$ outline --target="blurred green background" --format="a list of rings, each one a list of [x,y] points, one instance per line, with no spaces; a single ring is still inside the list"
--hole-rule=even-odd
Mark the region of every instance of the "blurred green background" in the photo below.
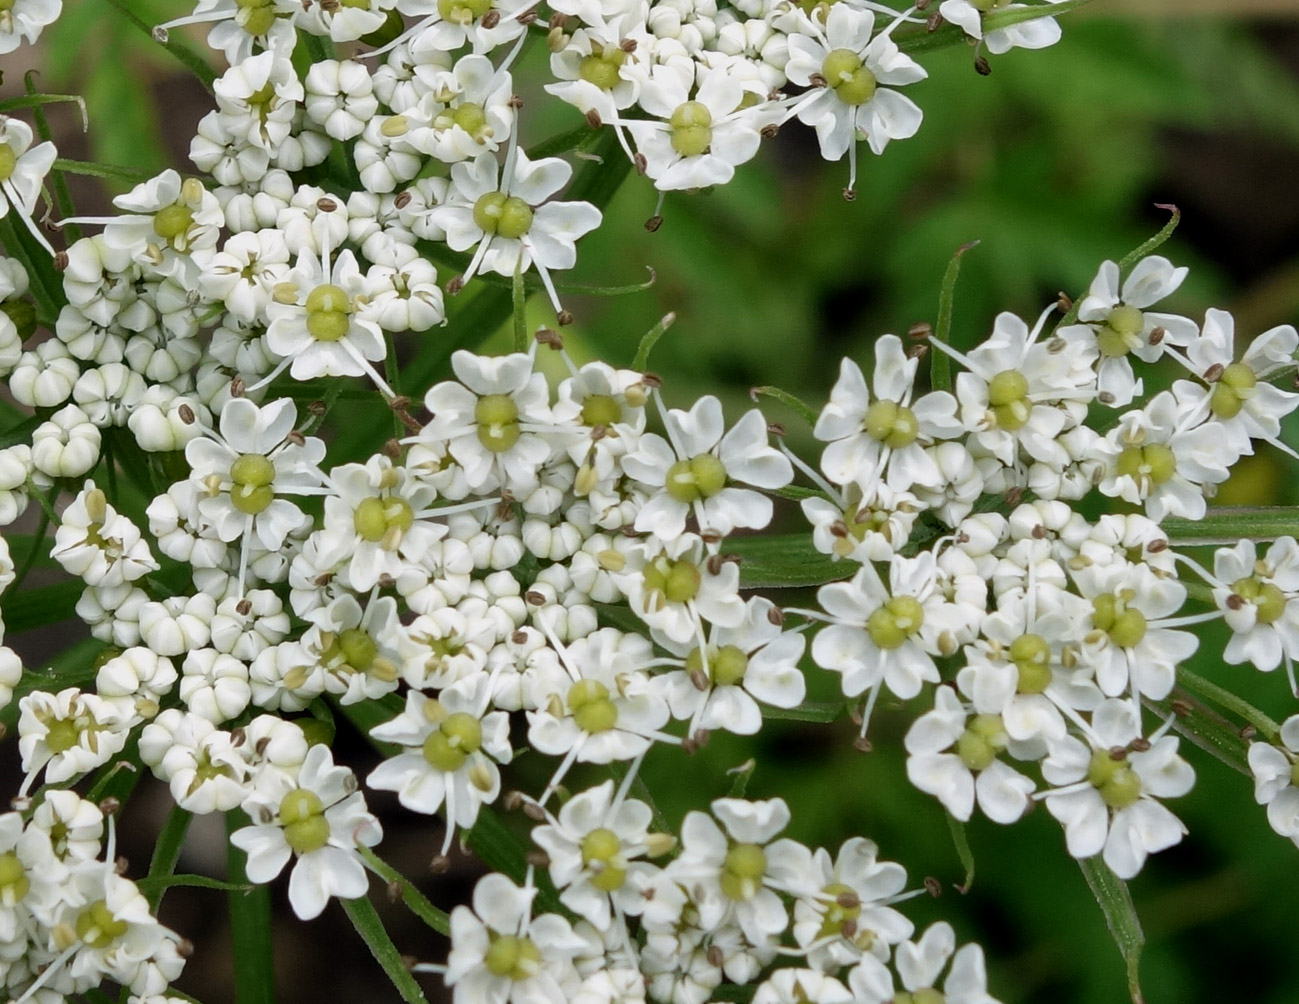
[[[604,226],[581,243],[575,283],[638,283],[652,265],[659,279],[648,292],[612,299],[573,300],[579,322],[565,333],[574,356],[629,364],[640,336],[670,309],[678,318],[651,360],[670,402],[685,405],[705,391],[722,394],[733,417],[747,407],[750,386],[775,383],[819,407],[845,353],[867,361],[873,338],[934,319],[939,281],[954,249],[971,240],[957,292],[953,341],[968,347],[987,334],[999,309],[1032,318],[1061,291],[1083,293],[1103,258],[1118,259],[1166,222],[1156,203],[1177,203],[1183,224],[1163,252],[1193,271],[1168,308],[1199,319],[1210,305],[1231,309],[1243,337],[1299,319],[1299,2],[1295,0],[1101,0],[1064,20],[1064,40],[1052,50],[993,57],[991,77],[976,76],[966,46],[924,58],[931,78],[907,90],[926,112],[921,134],[873,158],[864,147],[857,202],[842,201],[847,165],[822,163],[810,133],[792,124],[727,186],[707,194],[669,196],[658,233],[644,231],[655,197],[647,182],[629,179],[609,208]],[[990,990],[1007,1004],[1113,1004],[1127,999],[1124,968],[1055,821],[1040,810],[1010,829],[977,820],[968,828],[978,870],[969,895],[953,891],[962,874],[940,806],[907,786],[900,749],[913,710],[884,710],[872,727],[875,753],[854,752],[851,727],[773,727],[760,746],[719,736],[691,761],[672,749],[655,751],[645,773],[671,819],[729,791],[726,769],[758,756],[749,797],[785,796],[794,806],[791,836],[833,847],[854,833],[871,836],[918,881],[934,875],[946,891],[908,904],[919,926],[942,917],[989,950]],[[1248,780],[1196,750],[1187,751],[1201,778],[1192,795],[1173,805],[1192,830],[1184,845],[1154,857],[1131,888],[1148,937],[1142,979],[1149,1004],[1299,1003],[1299,850],[1270,831]],[[64,18],[36,50],[6,60],[4,92],[18,91],[25,58],[41,69],[43,89],[85,94],[92,127],[83,137],[71,108],[50,110],[63,154],[144,168],[182,167],[194,126],[208,108],[206,94],[104,0],[69,0]],[[276,931],[282,1001],[397,999],[332,907],[329,919]],[[199,946],[181,985],[210,1004],[231,999],[221,909],[211,893],[176,890],[163,917]],[[1221,500],[1242,504],[1299,503],[1295,466],[1264,447],[1224,488]],[[534,45],[519,69],[527,142],[580,124],[575,112],[539,99],[544,54]],[[1203,656],[1196,670],[1249,696],[1278,720],[1299,709],[1280,674],[1264,677]],[[428,822],[387,811],[389,856],[418,876],[433,849]],[[402,950],[432,961],[444,950],[393,909],[394,937]],[[464,862],[449,877],[420,879],[441,905],[464,897],[474,871]],[[148,24],[187,12],[181,2],[127,0]],[[773,403],[767,414],[789,425],[791,442],[810,453],[808,430]],[[77,186],[79,212],[99,211],[106,195],[91,182]],[[189,868],[204,868],[204,844],[221,838],[198,827]],[[813,670],[810,696],[831,697],[836,679]],[[549,322],[548,308],[534,298],[535,324]],[[508,346],[504,331],[486,344]]]

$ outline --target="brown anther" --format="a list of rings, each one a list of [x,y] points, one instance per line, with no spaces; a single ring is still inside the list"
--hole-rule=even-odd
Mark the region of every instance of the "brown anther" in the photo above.
[[[517,790],[511,790],[504,795],[502,803],[505,811],[515,811],[520,808],[523,803],[523,794]]]
[[[1232,611],[1243,609],[1246,605],[1248,601],[1243,597],[1238,594],[1232,593],[1226,599],[1226,604]]]
[[[663,385],[662,377],[656,373],[647,372],[642,375],[642,382],[647,388],[654,389],[661,389]]]
[[[873,744],[866,736],[858,736],[853,742],[853,748],[860,753],[869,753],[873,751]]]
[[[725,958],[724,953],[719,946],[714,944],[709,946],[706,953],[707,961],[715,968],[720,969],[724,966]]]
[[[1136,737],[1129,744],[1129,748],[1134,752],[1148,752],[1152,745],[1150,741],[1143,737]]]
[[[1098,393],[1097,398],[1098,402],[1107,405],[1113,405],[1116,399],[1115,396],[1112,392],[1102,391]]]
[[[306,440],[304,435],[298,430],[291,430],[285,437],[290,444],[301,447],[305,445]]]
[[[982,76],[989,76],[992,71],[991,65],[985,56],[980,55],[975,58],[974,63],[974,67],[977,73]]]
[[[316,418],[323,418],[327,412],[328,408],[325,401],[317,399],[308,403],[305,410],[312,416]]]
[[[319,574],[313,580],[313,584],[321,588],[328,586],[333,580],[335,573],[331,571],[327,571]]]
[[[921,359],[928,354],[929,348],[927,344],[917,344],[910,347],[907,352],[908,359]]]
[[[444,854],[438,854],[431,859],[428,866],[428,871],[434,875],[439,875],[447,873],[450,869],[451,863],[449,856]]]
[[[1147,553],[1154,554],[1164,552],[1169,546],[1169,542],[1165,539],[1158,539],[1149,543],[1146,547]]]
[[[245,617],[251,613],[252,609],[252,603],[246,598],[241,598],[236,605],[236,611],[240,616]]]
[[[1034,526],[1031,532],[1031,536],[1035,539],[1040,540],[1047,538],[1047,530],[1043,525],[1039,524]]]
[[[535,8],[524,12],[517,17],[518,23],[525,25],[530,25],[536,22],[538,18],[537,12]]]
[[[386,891],[389,902],[395,904],[400,901],[402,893],[402,886],[399,880],[395,879],[387,883]]]
[[[529,639],[529,633],[521,629],[520,629],[512,633],[509,640],[514,644],[520,646],[526,644]]]
[[[240,727],[231,731],[230,736],[231,745],[236,748],[241,747],[246,742],[247,738],[246,732],[244,728]]]
[[[392,460],[399,460],[401,453],[401,446],[396,440],[390,439],[382,446],[382,452]]]
[[[693,734],[692,739],[697,749],[701,749],[707,746],[710,738],[710,733],[708,730],[700,729]]]
[[[394,208],[398,210],[403,210],[410,204],[413,199],[413,195],[408,189],[399,193],[394,200]]]
[[[180,938],[175,945],[175,952],[182,958],[186,959],[192,956],[194,950],[194,946],[193,942],[186,938]]]
[[[10,807],[15,811],[23,812],[30,808],[32,801],[31,796],[16,796],[10,800]]]
[[[910,327],[907,333],[908,337],[914,340],[923,340],[929,338],[933,333],[932,325],[928,322],[918,322]]]
[[[1065,291],[1059,291],[1057,295],[1057,309],[1062,313],[1067,313],[1073,308],[1073,300]]]
[[[809,75],[809,86],[824,87],[828,86],[828,82],[824,75],[818,72],[815,72]]]
[[[681,748],[687,755],[692,756],[697,752],[698,747],[693,738],[688,737],[682,740]]]
[[[837,538],[847,538],[849,535],[849,530],[845,522],[841,520],[837,520],[828,527],[831,535]]]
[[[196,423],[196,416],[190,405],[183,403],[178,406],[177,412],[179,417],[183,424],[190,425]]]
[[[1022,502],[1024,494],[1024,489],[1020,486],[1012,486],[1005,494],[1005,500],[1008,505],[1013,507],[1018,505]]]
[[[709,556],[705,563],[707,571],[711,575],[717,576],[721,573],[724,563],[720,554],[714,554]]]
[[[229,393],[232,398],[239,398],[244,396],[246,389],[246,384],[242,377],[236,376],[230,381]]]
[[[316,206],[319,211],[332,213],[338,209],[338,204],[334,199],[327,197],[323,197],[317,200]]]
[[[660,215],[654,215],[647,219],[644,226],[647,232],[654,233],[658,231],[662,225],[664,218]]]
[[[723,536],[715,530],[706,529],[700,531],[700,538],[706,545],[713,546],[721,543]]]
[[[124,876],[128,873],[130,865],[128,859],[123,856],[118,856],[114,862],[114,870],[116,874]]]
[[[773,123],[771,123],[764,126],[760,129],[760,135],[765,138],[771,139],[778,135],[779,130],[779,126]]]
[[[1127,748],[1123,746],[1113,746],[1108,751],[1109,758],[1116,762],[1121,762],[1127,758]]]
[[[545,605],[547,601],[544,594],[535,590],[529,590],[525,595],[525,600],[529,605],[536,606],[540,606]]]
[[[544,851],[536,850],[532,850],[527,853],[525,857],[526,863],[535,868],[548,868],[550,864],[550,860]]]
[[[376,581],[376,585],[381,589],[388,589],[395,586],[396,581],[390,572],[381,572]]]
[[[844,201],[849,202],[855,201],[857,197],[857,193],[855,189],[850,187],[844,187],[841,193]]]
[[[849,891],[838,894],[835,901],[837,905],[845,909],[855,909],[861,906],[861,900],[857,893]]]
[[[448,295],[456,295],[461,292],[464,286],[464,280],[463,276],[456,276],[447,282],[445,289]]]
[[[399,411],[407,409],[411,403],[411,399],[407,396],[403,395],[398,395],[388,401],[388,405],[392,411]]]
[[[598,424],[592,427],[590,435],[591,442],[597,442],[608,436],[608,430],[603,424]]]
[[[647,168],[647,159],[642,153],[638,152],[633,156],[633,163],[636,170],[639,175],[645,175]]]
[[[1156,326],[1151,332],[1148,340],[1149,344],[1154,345],[1160,344],[1166,335],[1166,330],[1162,327]]]
[[[552,329],[545,327],[541,327],[536,332],[534,336],[537,343],[548,347],[555,351],[562,351],[564,347],[563,339],[561,335]]]
[[[56,272],[61,272],[65,271],[69,263],[69,257],[66,251],[59,251],[54,256],[52,260],[52,265]]]
[[[1247,724],[1241,728],[1239,733],[1242,739],[1251,740],[1257,735],[1257,728],[1251,724]]]
[[[500,19],[500,14],[498,10],[493,9],[487,11],[480,20],[480,24],[483,29],[490,30],[499,25]]]
[[[1067,346],[1067,342],[1062,338],[1058,337],[1054,337],[1045,343],[1049,353],[1057,355],[1066,350]]]
[[[945,20],[938,11],[933,11],[926,20],[925,28],[927,32],[931,33],[936,31],[941,27]]]
[[[932,876],[926,876],[922,883],[927,893],[934,898],[938,898],[941,894],[942,890],[942,886],[938,879]]]
[[[626,38],[620,44],[620,48],[625,52],[629,54],[633,53],[637,50],[638,44],[637,40],[633,38]]]
[[[914,5],[917,11],[921,11],[927,9],[930,3],[930,0],[918,0]]]
[[[341,5],[340,0],[318,0],[320,8],[324,11],[332,13],[337,11]]]
[[[783,626],[786,616],[784,610],[779,607],[773,606],[768,608],[767,614],[767,618],[770,623],[776,626]]]
[[[846,919],[841,926],[841,933],[844,938],[853,939],[858,931],[858,925],[856,920],[852,919]]]
[[[121,805],[120,800],[115,797],[109,796],[100,801],[98,806],[102,813],[106,816],[112,815],[119,811]]]
[[[1210,383],[1218,381],[1221,377],[1226,367],[1221,363],[1214,363],[1204,372],[1203,377],[1205,381]]]
[[[708,675],[701,669],[695,669],[690,672],[689,677],[692,684],[697,689],[702,692],[707,692],[710,688],[710,683]]]
[[[524,814],[530,818],[537,821],[546,821],[546,814],[544,808],[536,802],[530,801],[525,801],[522,806]]]
[[[782,438],[788,434],[786,428],[782,423],[772,422],[767,424],[767,431],[772,435]]]
[[[574,316],[572,312],[566,309],[561,309],[557,315],[557,322],[560,327],[571,325],[574,321]]]
[[[588,110],[585,116],[588,125],[593,129],[600,129],[603,123],[598,111],[593,108]]]

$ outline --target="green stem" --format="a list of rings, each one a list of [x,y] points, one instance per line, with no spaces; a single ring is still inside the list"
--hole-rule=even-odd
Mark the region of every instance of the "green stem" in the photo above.
[[[216,73],[203,57],[183,42],[171,38],[159,44],[191,71],[209,93],[213,93],[212,83],[216,78]],[[128,6],[126,0],[105,0],[131,23],[155,41],[159,41],[154,32],[154,27],[146,22]]]
[[[1189,546],[1231,545],[1242,539],[1258,541],[1272,541],[1284,536],[1299,537],[1299,506],[1279,507],[1226,507],[1212,508],[1200,520],[1166,519],[1161,524],[1161,528],[1171,542]]]
[[[409,971],[383,925],[373,905],[367,897],[340,901],[351,922],[407,1004],[427,1004],[423,992]]]
[[[1183,667],[1179,667],[1177,672],[1178,680],[1191,691],[1233,713],[1251,724],[1269,741],[1275,740],[1279,733],[1280,725],[1264,713],[1235,694]]]
[[[193,817],[192,813],[175,805],[169,814],[155,845],[148,874],[151,879],[165,878],[173,874],[177,865],[189,825]],[[165,884],[159,883],[156,890],[146,894],[152,912],[156,914],[166,888]]]
[[[942,281],[937,319],[933,337],[943,345],[950,344],[950,332],[953,315],[954,292],[960,269],[961,261],[965,253],[978,245],[980,241],[972,241],[958,248],[949,262]],[[932,390],[949,391],[952,385],[950,357],[943,351],[931,351],[930,373]]]
[[[233,948],[236,1004],[273,1004],[275,995],[275,976],[272,949],[272,928],[269,887],[257,884],[248,892],[228,892],[228,901]],[[227,878],[233,884],[246,883],[246,854],[232,843],[227,844]],[[227,834],[232,833],[248,824],[248,818],[242,811],[234,810],[226,813]]]
[[[43,506],[40,520],[34,534],[31,548],[23,564],[9,588],[12,593],[16,594],[35,562],[45,541],[45,535],[50,523],[50,512]]]
[[[380,858],[369,848],[358,844],[357,851],[375,873],[389,883],[397,883],[404,903],[422,920],[432,929],[444,935],[450,935],[450,921],[447,914],[432,904],[414,885],[410,880]]]

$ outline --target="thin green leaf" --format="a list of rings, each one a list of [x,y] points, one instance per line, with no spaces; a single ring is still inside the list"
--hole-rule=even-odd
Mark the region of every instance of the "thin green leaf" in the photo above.
[[[1099,856],[1078,861],[1085,878],[1100,906],[1108,927],[1126,964],[1129,991],[1133,1004],[1144,1004],[1139,981],[1139,963],[1144,941],[1144,936],[1126,883],[1116,877]]]
[[[528,347],[528,339],[526,313],[526,303],[527,295],[525,291],[521,266],[522,258],[517,259],[511,287],[513,331],[513,350],[517,353],[527,352]]]
[[[944,347],[950,344],[950,332],[953,315],[954,294],[963,255],[981,242],[975,240],[963,245],[957,249],[949,262],[942,281],[936,326],[932,338]],[[947,353],[940,349],[931,352],[930,377],[933,390],[949,391],[952,385],[951,360]]]
[[[675,321],[677,315],[673,312],[669,312],[642,337],[632,363],[632,368],[643,373],[647,368],[650,354],[659,340]]]
[[[651,266],[645,265],[646,269],[649,273],[649,278],[641,282],[618,285],[596,285],[564,282],[556,283],[556,288],[562,292],[585,296],[606,297],[615,297],[645,291],[653,287],[657,280],[657,273]]]
[[[793,708],[779,708],[760,702],[762,716],[766,719],[795,721],[822,724],[827,724],[838,720],[843,717],[848,707],[845,701],[830,701],[826,702],[806,702]]]
[[[582,149],[593,144],[599,137],[599,131],[591,128],[589,124],[584,124],[571,130],[556,135],[540,142],[527,149],[528,158],[533,161],[546,157],[551,157],[568,151]]]
[[[132,184],[152,178],[151,172],[136,168],[63,158],[58,158],[54,163],[54,169],[68,173],[119,181]]]
[[[47,104],[64,103],[76,103],[80,109],[84,128],[88,127],[87,113],[84,98],[78,95],[27,93],[29,94],[0,101],[0,113],[7,113],[20,109],[34,109]]]
[[[140,779],[142,764],[139,753],[138,737],[130,740],[124,749],[109,763],[102,768],[86,796],[88,800],[97,803],[113,797],[123,804]]]
[[[357,851],[376,873],[386,881],[398,884],[403,902],[426,924],[434,930],[447,936],[450,932],[449,916],[434,905],[403,875],[376,855],[370,848],[358,844]]]
[[[1118,267],[1121,274],[1125,272],[1140,259],[1151,253],[1165,243],[1176,229],[1180,221],[1180,210],[1176,206],[1168,204],[1156,204],[1157,208],[1170,211],[1171,215],[1169,222],[1156,234],[1131,251],[1120,260]],[[1077,320],[1078,312],[1082,297],[1078,296],[1057,326],[1062,327],[1072,324]]]
[[[1205,516],[1198,520],[1168,518],[1161,523],[1161,528],[1169,540],[1185,546],[1229,545],[1246,538],[1256,541],[1271,541],[1283,536],[1299,536],[1299,507],[1288,506],[1284,507],[1215,507],[1208,510]]]
[[[1169,698],[1159,701],[1146,700],[1145,704],[1163,717],[1173,716],[1173,730],[1187,738],[1190,742],[1247,777],[1254,776],[1248,764],[1248,741],[1240,734],[1240,729],[1181,687],[1174,689]]]
[[[365,942],[371,953],[408,1004],[428,1004],[423,992],[411,974],[383,925],[373,905],[367,897],[340,901],[354,928]]]
[[[774,386],[761,386],[750,389],[750,398],[756,402],[760,396],[766,396],[778,401],[797,413],[809,426],[815,426],[818,416],[816,410],[792,394]]]
[[[0,450],[19,443],[31,443],[31,433],[42,424],[43,420],[38,416],[33,415],[25,418],[17,425],[0,434]]]
[[[48,586],[28,589],[16,594],[6,595],[3,602],[4,619],[7,633],[17,634],[75,617],[75,605],[85,588],[85,583],[77,579]]]
[[[240,891],[230,890],[227,897],[233,946],[235,989],[236,1004],[273,1004],[275,996],[275,973],[273,959],[273,943],[269,887],[258,884],[244,891],[247,880],[245,869],[246,854],[232,843],[227,842],[227,877],[232,885],[240,886]],[[249,824],[249,818],[241,811],[233,810],[226,813],[227,835]]]
[[[893,32],[892,36],[901,51],[913,55],[931,52],[954,46],[968,44],[968,37],[960,26],[945,24],[930,32],[925,26],[913,25],[901,27]],[[1085,5],[1091,0],[1064,0],[1050,5],[1016,6],[1015,8],[985,15],[983,21],[984,33],[1008,27],[1045,16],[1056,16]]]
[[[1230,691],[1204,678],[1184,667],[1178,667],[1177,678],[1181,684],[1201,697],[1240,717],[1253,726],[1269,741],[1275,740],[1279,734],[1280,725],[1260,710]]]
[[[203,56],[179,39],[170,38],[166,31],[159,31],[155,26],[151,26],[130,9],[125,0],[105,0],[115,8],[131,23],[159,44],[170,53],[190,71],[211,94],[213,90],[212,84],[216,77],[215,71]]]
[[[151,902],[156,899],[160,900],[165,890],[174,887],[182,887],[199,888],[241,894],[249,893],[259,888],[250,882],[237,883],[194,874],[150,876],[137,880],[136,884]]]
[[[389,694],[381,698],[344,705],[336,705],[336,710],[355,726],[372,746],[386,757],[395,755],[403,751],[402,747],[389,743],[379,741],[370,736],[370,731],[376,726],[388,722],[402,713],[405,705],[397,695]]]
[[[845,560],[834,561],[814,548],[810,534],[775,534],[732,538],[725,542],[725,551],[740,558],[741,587],[747,589],[815,586],[852,577],[860,566],[857,562]]]
[[[9,587],[14,595],[18,595],[21,586],[27,575],[38,560],[44,556],[47,562],[51,561],[48,541],[45,536],[51,521],[50,513],[43,507],[35,533],[30,538],[29,550]],[[7,539],[11,547],[18,542],[13,536]]]
[[[192,813],[175,805],[170,812],[155,845],[147,878],[141,881],[151,881],[158,883],[152,891],[144,890],[152,912],[156,914],[164,892],[170,883],[163,885],[163,880],[187,877],[173,875],[179,859],[189,825],[193,817]]]
[[[748,784],[756,769],[757,761],[752,758],[726,772],[734,778],[728,796],[732,798],[743,798],[747,790]]]
[[[955,888],[964,895],[970,891],[975,873],[975,862],[965,829],[964,823],[954,817],[950,813],[946,813],[950,832],[958,858],[965,871],[964,882]]]

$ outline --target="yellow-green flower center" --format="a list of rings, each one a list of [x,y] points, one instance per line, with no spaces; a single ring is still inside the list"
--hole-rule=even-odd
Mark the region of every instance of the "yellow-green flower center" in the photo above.
[[[324,805],[319,796],[310,790],[298,788],[284,796],[279,807],[279,819],[286,841],[295,853],[301,855],[320,849],[327,844],[330,833],[329,825],[324,816]]]
[[[12,176],[15,170],[18,157],[12,148],[4,144],[0,144],[0,182],[9,180]]]
[[[181,204],[175,204],[161,208],[154,216],[153,229],[156,235],[170,242],[185,234],[193,223],[193,212],[188,206]]]
[[[541,952],[531,939],[510,935],[493,935],[484,959],[484,963],[489,971],[495,976],[508,978],[512,981],[522,981],[530,978],[538,971],[541,961]]]
[[[82,729],[74,719],[53,719],[46,723],[47,731],[45,739],[46,746],[54,753],[61,753],[73,748],[78,744]]]
[[[530,206],[520,198],[506,195],[501,192],[489,192],[479,197],[473,208],[473,221],[486,235],[496,235],[506,239],[516,239],[529,232],[533,219],[533,212]]]
[[[480,398],[475,406],[475,417],[478,440],[483,447],[494,453],[505,452],[514,446],[521,434],[518,407],[513,398],[506,394],[489,394]]]
[[[1127,601],[1123,596],[1112,594],[1102,594],[1093,598],[1093,624],[1096,629],[1106,632],[1116,646],[1127,648],[1132,648],[1141,642],[1147,632],[1147,620],[1140,610],[1127,606]]]
[[[1259,623],[1271,624],[1277,621],[1284,614],[1287,601],[1285,595],[1275,584],[1252,577],[1245,577],[1238,580],[1232,584],[1232,592],[1255,606],[1255,618]]]
[[[248,515],[256,515],[266,510],[274,499],[273,483],[275,472],[274,464],[266,457],[258,454],[243,454],[232,463],[230,473],[232,485],[230,492],[232,502],[236,509]]]
[[[822,895],[833,899],[827,906],[822,926],[816,940],[828,937],[842,935],[846,923],[856,922],[861,913],[861,902],[855,889],[843,883],[832,883],[823,888]]]
[[[583,863],[592,868],[594,873],[590,883],[604,892],[613,892],[622,886],[626,877],[626,868],[614,862],[622,860],[621,856],[622,848],[620,839],[615,832],[607,828],[598,828],[589,832],[580,842],[580,851]]]
[[[729,686],[738,685],[743,679],[747,670],[748,657],[743,650],[734,645],[726,645],[718,649],[709,648],[707,671],[709,678],[715,686]],[[704,671],[704,653],[699,647],[689,653],[686,660],[686,670],[692,674]]]
[[[616,726],[618,715],[617,709],[607,687],[597,680],[583,679],[573,684],[567,695],[567,702],[575,721],[583,731],[592,734],[608,731]]]
[[[868,617],[866,628],[871,641],[880,649],[889,650],[898,648],[919,631],[924,622],[923,606],[913,597],[901,595],[892,597]]]
[[[95,949],[103,950],[109,948],[115,940],[127,933],[129,925],[127,921],[116,919],[104,900],[99,900],[94,902],[79,914],[75,923],[76,935],[83,943]]]
[[[1117,475],[1133,477],[1143,494],[1148,491],[1150,486],[1159,486],[1169,481],[1176,472],[1176,458],[1172,450],[1166,445],[1159,443],[1153,443],[1143,446],[1129,446],[1120,453],[1116,460]]]
[[[430,733],[423,745],[423,756],[428,763],[437,769],[448,772],[460,769],[471,755],[480,749],[482,740],[481,722],[468,712],[454,712],[442,719],[437,729]]]
[[[944,994],[936,989],[930,987],[911,991],[902,991],[895,994],[892,999],[891,1004],[946,1004],[946,998]],[[993,0],[983,0],[983,2],[993,2]]]
[[[707,152],[710,148],[712,137],[712,115],[707,106],[697,101],[687,101],[677,106],[669,118],[669,125],[671,133],[670,142],[673,149],[683,157],[699,156]]]
[[[254,37],[263,36],[273,27],[276,17],[273,0],[236,0],[236,22],[245,32]]]
[[[1122,809],[1135,803],[1141,796],[1141,785],[1140,778],[1130,765],[1126,757],[1115,760],[1108,751],[1095,751],[1090,761],[1087,778],[1090,783],[1098,789],[1105,804],[1114,809]]]
[[[877,88],[877,78],[864,64],[860,56],[851,50],[842,48],[830,51],[823,62],[822,75],[841,100],[850,105],[859,105],[873,99]]]
[[[603,46],[593,41],[591,54],[583,57],[579,65],[579,78],[593,84],[603,90],[612,90],[621,81],[620,70],[628,54],[618,46]]]
[[[589,395],[584,401],[581,412],[581,419],[584,425],[589,427],[600,426],[609,427],[621,420],[621,408],[618,402],[610,395]]]
[[[751,899],[761,887],[761,882],[766,870],[766,856],[761,846],[750,843],[738,843],[732,845],[724,859],[719,883],[722,891],[728,898],[737,902]]]
[[[1097,332],[1098,347],[1102,356],[1113,358],[1124,356],[1140,345],[1145,323],[1144,316],[1138,308],[1120,304],[1114,308],[1105,322]]]
[[[30,883],[22,863],[15,853],[9,852],[0,855],[0,904],[12,906],[23,899],[30,889]]]
[[[1040,635],[1027,633],[1014,640],[1009,648],[1009,658],[1018,671],[1017,693],[1022,694],[1038,694],[1044,691],[1051,681],[1052,676],[1049,666],[1051,654],[1049,643]]]
[[[995,760],[999,751],[1007,746],[1009,739],[1000,715],[981,714],[973,717],[957,741],[956,752],[963,764],[972,771],[978,772],[987,769]]]
[[[386,537],[394,537],[399,541],[401,535],[413,525],[414,516],[412,508],[404,499],[397,497],[376,497],[361,500],[354,512],[354,529],[362,539],[372,543],[384,542]]]
[[[1225,420],[1233,418],[1240,413],[1246,400],[1250,398],[1257,383],[1257,376],[1250,367],[1242,363],[1232,363],[1225,368],[1214,387],[1210,400],[1210,409],[1215,417]]]
[[[919,435],[918,422],[914,413],[909,407],[887,400],[877,400],[868,407],[863,423],[863,430],[873,438],[889,448],[898,449],[907,446],[916,441]]]
[[[697,596],[702,580],[698,567],[688,560],[673,560],[664,556],[658,556],[642,570],[648,609],[660,610],[665,603],[686,603]]]
[[[709,453],[704,453],[687,460],[680,460],[670,466],[665,479],[665,488],[672,498],[688,504],[714,496],[726,485],[726,469],[718,458]]]
[[[1013,432],[1023,427],[1028,421],[1031,414],[1032,405],[1028,398],[1029,385],[1026,377],[1020,372],[1013,370],[1005,370],[995,375],[989,383],[989,405],[995,417],[998,428]]]
[[[352,306],[349,296],[344,290],[334,284],[323,284],[313,289],[306,299],[307,329],[316,341],[331,342],[340,341],[349,332]]]

